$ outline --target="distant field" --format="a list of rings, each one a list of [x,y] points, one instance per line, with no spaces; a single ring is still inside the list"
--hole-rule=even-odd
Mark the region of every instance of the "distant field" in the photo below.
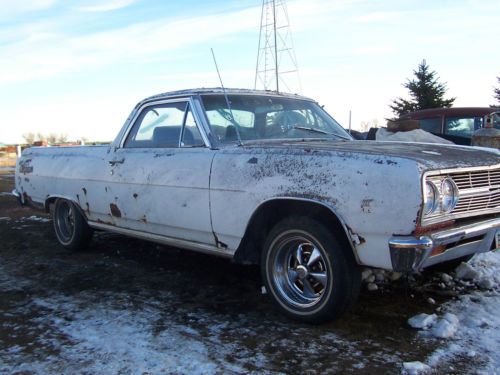
[[[0,157],[0,167],[11,167],[15,166],[16,162],[17,159],[14,157]]]

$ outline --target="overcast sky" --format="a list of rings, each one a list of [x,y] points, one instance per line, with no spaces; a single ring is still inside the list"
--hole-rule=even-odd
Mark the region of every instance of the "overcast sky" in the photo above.
[[[220,86],[209,49],[214,48],[226,87],[253,88],[262,0],[159,1],[155,0],[0,0],[0,142],[9,143],[21,142],[23,132],[66,133],[73,139],[84,136],[93,140],[112,140],[137,101],[151,95],[176,89]],[[500,1],[493,0],[289,0],[287,4],[304,95],[315,98],[341,123],[347,127],[349,109],[354,129],[363,121],[378,119],[379,124],[392,115],[388,105],[394,97],[407,94],[402,85],[423,58],[447,85],[449,96],[457,96],[455,106],[487,106],[494,103],[493,90],[500,75],[500,34],[499,29]]]

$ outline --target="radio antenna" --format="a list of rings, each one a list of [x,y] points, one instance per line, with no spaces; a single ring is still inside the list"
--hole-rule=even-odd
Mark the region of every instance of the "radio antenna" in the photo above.
[[[240,146],[242,146],[242,143],[239,130],[239,126],[237,122],[235,121],[230,104],[227,94],[226,90],[222,81],[215,55],[213,49],[211,47],[211,51],[214,62],[216,69],[220,82],[224,95],[226,103],[228,107],[229,112],[231,119],[231,123],[233,123],[236,133],[238,141]]]

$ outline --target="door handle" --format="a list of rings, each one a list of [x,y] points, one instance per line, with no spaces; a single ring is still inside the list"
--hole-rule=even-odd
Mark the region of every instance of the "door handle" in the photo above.
[[[112,166],[115,166],[117,164],[123,164],[125,160],[123,157],[122,159],[116,160],[111,160],[107,162]]]

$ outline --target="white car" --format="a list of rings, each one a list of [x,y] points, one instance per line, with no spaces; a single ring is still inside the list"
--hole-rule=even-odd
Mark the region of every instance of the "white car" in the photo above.
[[[52,212],[56,237],[66,249],[76,250],[88,246],[93,229],[105,230],[191,250],[227,257],[239,262],[260,264],[264,283],[271,297],[284,312],[293,318],[308,322],[320,322],[338,317],[356,300],[360,285],[360,266],[374,267],[403,272],[417,272],[428,266],[466,258],[475,253],[488,251],[498,247],[500,220],[500,160],[498,151],[450,145],[356,141],[314,101],[300,96],[245,90],[198,89],[166,93],[145,99],[135,107],[112,144],[104,146],[33,148],[25,150],[17,165],[15,193],[23,204],[31,204]]]

